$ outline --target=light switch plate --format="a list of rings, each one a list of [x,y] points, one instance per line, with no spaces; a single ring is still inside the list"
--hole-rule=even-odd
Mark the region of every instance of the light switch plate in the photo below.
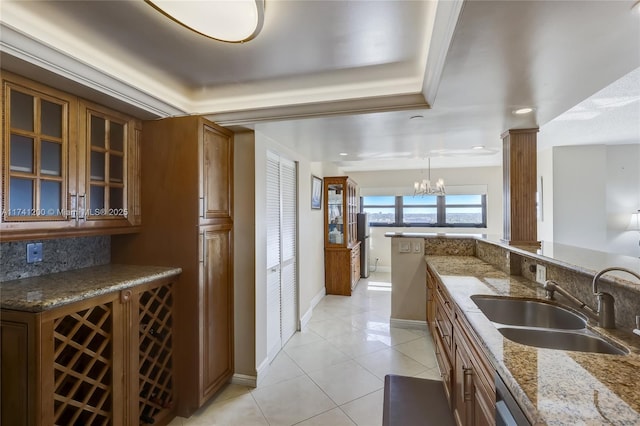
[[[536,281],[541,284],[544,284],[546,280],[546,267],[541,265],[536,265]]]
[[[399,242],[399,252],[402,253],[410,253],[411,251],[411,243],[407,241],[403,241]]]
[[[27,263],[31,263],[42,262],[43,258],[43,247],[42,243],[28,243],[27,246]]]
[[[416,253],[421,253],[422,251],[422,244],[419,242],[414,242],[413,245],[413,252]]]

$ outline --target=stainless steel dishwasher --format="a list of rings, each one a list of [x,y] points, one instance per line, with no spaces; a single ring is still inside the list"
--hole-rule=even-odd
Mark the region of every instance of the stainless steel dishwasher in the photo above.
[[[524,413],[506,386],[500,376],[496,372],[495,376],[496,398],[496,426],[530,426],[530,423],[524,414]]]

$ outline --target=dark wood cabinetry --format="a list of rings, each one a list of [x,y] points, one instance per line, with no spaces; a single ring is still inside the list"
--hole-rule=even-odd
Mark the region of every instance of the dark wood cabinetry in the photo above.
[[[2,72],[3,130],[0,160],[2,168],[2,187],[0,229],[0,240],[4,241],[24,239],[135,232],[141,223],[139,199],[139,155],[140,121],[99,105],[88,102],[63,92],[7,72]]]
[[[179,415],[188,417],[214,395],[233,376],[233,305],[233,134],[201,117],[192,116],[143,122],[142,160],[144,172],[142,178],[142,208],[147,214],[144,227],[139,234],[112,237],[112,261],[120,263],[178,266],[182,268],[181,287],[176,293],[176,342],[178,349],[177,381],[179,396]]]
[[[163,278],[125,290],[107,294],[38,313],[2,310],[0,324],[2,379],[1,387],[2,425],[49,425],[53,424],[132,425],[144,424],[142,417],[159,425],[166,424],[175,416],[173,321],[173,278]]]
[[[427,267],[427,316],[429,328],[434,340],[437,360],[446,394],[457,424],[465,426],[482,426],[495,424],[495,386],[493,380],[494,371],[479,345],[472,330],[438,278],[434,271]]]
[[[325,237],[325,285],[327,294],[345,295],[350,296],[360,278],[360,243],[357,239],[357,220],[358,206],[357,183],[344,175],[343,177],[324,177]]]

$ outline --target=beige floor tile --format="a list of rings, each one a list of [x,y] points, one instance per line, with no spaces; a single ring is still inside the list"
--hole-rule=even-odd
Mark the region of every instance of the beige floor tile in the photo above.
[[[230,383],[214,398],[212,402],[215,403],[224,401],[233,398],[246,394],[250,392],[251,388],[243,385],[234,384]]]
[[[327,339],[327,340],[341,351],[353,358],[388,348],[389,347],[374,336],[372,336],[365,331],[357,331],[343,334]]]
[[[432,368],[438,365],[437,363],[431,340],[423,337],[416,340],[394,346],[394,349],[404,354],[417,361],[428,368]]]
[[[365,369],[353,360],[349,360],[332,366],[308,373],[310,378],[338,405],[354,400],[382,388],[384,384],[383,381]]]
[[[183,426],[214,426],[270,426],[257,404],[252,395],[248,393],[235,398],[207,405],[199,410],[183,422]]]
[[[284,346],[285,349],[303,345],[310,343],[324,340],[324,338],[320,336],[306,327],[304,330],[296,332],[286,343]]]
[[[252,394],[271,426],[280,425],[292,425],[334,408],[336,404],[306,375],[286,381],[254,390]]]
[[[356,358],[354,360],[381,379],[387,374],[394,374],[412,376],[427,370],[427,367],[413,359],[391,348],[389,348]]]
[[[389,317],[381,314],[376,311],[371,312],[365,312],[353,315],[349,317],[350,322],[353,327],[364,330],[371,328],[374,329],[386,328],[387,330],[389,327]]]
[[[384,397],[383,390],[380,390],[373,393],[343,405],[340,407],[357,426],[382,426],[383,406],[383,401]]]
[[[428,379],[435,380],[442,380],[442,378],[438,367],[436,366],[435,368],[431,368],[419,374],[415,375],[415,377]]]
[[[312,418],[296,424],[296,426],[356,426],[343,411],[339,407],[334,409],[326,412],[313,417]]]
[[[167,425],[170,426],[183,426],[185,419],[181,417],[176,417]]]
[[[305,374],[303,370],[289,357],[285,351],[281,351],[279,353],[269,367],[264,377],[260,379],[258,386],[259,388],[288,380]]]
[[[393,346],[419,339],[420,335],[411,330],[388,326],[378,325],[379,326],[372,327],[366,330],[370,333],[377,336],[377,339],[389,346]]]
[[[356,330],[356,328],[352,326],[349,319],[328,319],[330,320],[318,321],[317,322],[309,321],[308,328],[312,331],[326,339],[327,338],[335,336]]]
[[[288,356],[301,368],[306,372],[315,370],[348,360],[349,356],[339,350],[328,341],[323,340],[303,345],[285,349]]]

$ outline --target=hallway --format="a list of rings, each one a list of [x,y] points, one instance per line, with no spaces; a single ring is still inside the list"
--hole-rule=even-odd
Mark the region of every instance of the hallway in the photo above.
[[[314,309],[312,318],[304,330],[295,334],[272,363],[266,375],[255,389],[233,384],[224,389],[219,396],[188,419],[177,418],[169,425],[174,426],[210,425],[239,426],[259,425],[378,426],[382,423],[383,389],[384,376],[389,373],[435,379],[440,378],[431,339],[425,330],[395,328],[389,326],[391,288],[389,273],[372,273],[368,279],[362,279],[351,297],[327,295]]]

